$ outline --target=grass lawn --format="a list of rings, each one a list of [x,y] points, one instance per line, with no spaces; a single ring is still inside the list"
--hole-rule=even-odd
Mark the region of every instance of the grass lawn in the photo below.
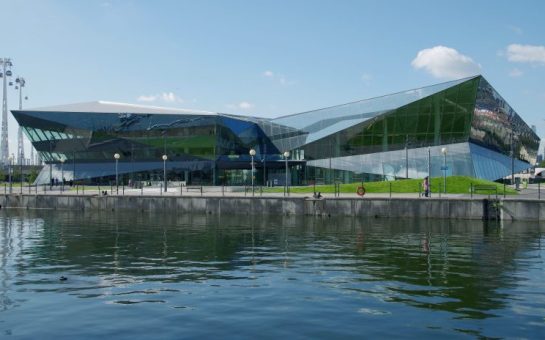
[[[367,193],[389,193],[391,188],[392,193],[417,193],[421,191],[422,179],[410,179],[406,180],[389,181],[371,182],[364,182],[364,186]],[[471,185],[492,185],[497,187],[498,193],[503,195],[503,184],[499,184],[495,182],[463,176],[451,176],[447,178],[447,193],[461,193],[469,194]],[[362,184],[358,182],[359,183],[340,184],[340,193],[356,193],[357,188]],[[443,188],[443,177],[431,178],[431,191],[436,193]],[[290,192],[295,193],[308,193],[312,194],[314,189],[313,186],[295,187],[290,187]],[[316,185],[316,191],[323,193],[334,193],[334,185],[330,185]],[[278,187],[274,188],[267,188],[263,190],[266,192],[283,192],[283,187]],[[516,190],[506,187],[506,194],[513,195],[517,194]],[[483,191],[478,192],[482,194],[486,194],[489,192]]]

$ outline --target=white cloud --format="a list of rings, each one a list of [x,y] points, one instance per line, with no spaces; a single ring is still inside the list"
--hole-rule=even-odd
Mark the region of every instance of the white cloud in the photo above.
[[[278,81],[281,85],[289,85],[294,84],[294,81],[288,79],[285,75],[279,74],[274,73],[273,71],[267,70],[262,73],[262,74],[264,77]]]
[[[254,107],[254,105],[248,102],[244,101],[242,103],[241,101],[238,105],[239,108],[246,110],[246,109],[250,109]]]
[[[508,46],[506,51],[507,59],[512,62],[524,63],[541,64],[545,64],[545,46],[513,44],[512,44]]]
[[[514,77],[519,77],[523,75],[523,72],[517,68],[512,69],[509,73],[509,76]]]
[[[162,100],[166,102],[184,102],[184,100],[176,95],[172,92],[165,92],[161,94],[161,96]]]
[[[156,95],[142,95],[138,97],[137,96],[137,101],[142,102],[153,102],[158,99]]]
[[[416,57],[410,64],[416,69],[423,69],[436,78],[447,79],[456,79],[466,77],[480,73],[481,66],[472,60],[471,58],[460,53],[455,49],[440,45],[419,51]]]
[[[230,109],[231,109],[249,110],[255,107],[255,105],[251,103],[246,101],[243,101],[237,104],[227,104],[226,107]]]
[[[162,92],[162,93],[154,95],[142,95],[138,97],[137,96],[137,101],[142,102],[154,102],[161,101],[167,103],[184,103],[185,101],[184,99],[176,95],[175,93],[171,92]]]

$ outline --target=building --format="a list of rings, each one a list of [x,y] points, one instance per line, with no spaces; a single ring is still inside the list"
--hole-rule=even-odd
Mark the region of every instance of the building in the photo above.
[[[163,166],[170,181],[184,181],[189,184],[239,185],[250,182],[252,160],[248,151],[254,148],[254,182],[283,184],[286,163],[281,153],[288,151],[289,182],[293,184],[344,182],[378,179],[421,178],[425,176],[462,175],[495,180],[531,167],[536,161],[539,138],[481,75],[431,86],[327,108],[270,119],[200,111],[162,108],[104,102],[95,102],[26,110],[12,110],[13,114],[46,164],[37,179],[37,183],[48,183],[53,179],[74,179],[79,181],[104,183],[115,180],[116,168],[115,153],[120,154],[117,170],[122,181],[160,181],[163,177]],[[168,156],[163,163],[162,155]]]

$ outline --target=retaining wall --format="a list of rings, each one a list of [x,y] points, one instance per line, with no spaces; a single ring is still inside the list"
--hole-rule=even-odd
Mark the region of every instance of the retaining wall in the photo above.
[[[80,210],[126,210],[159,211],[183,213],[219,214],[272,215],[315,215],[338,216],[383,217],[418,218],[468,219],[475,220],[489,219],[545,221],[545,201],[531,200],[502,200],[447,198],[412,199],[408,198],[368,198],[362,199],[342,198],[317,200],[300,197],[161,197],[153,196],[87,196],[65,195],[0,195],[0,206],[10,208]]]

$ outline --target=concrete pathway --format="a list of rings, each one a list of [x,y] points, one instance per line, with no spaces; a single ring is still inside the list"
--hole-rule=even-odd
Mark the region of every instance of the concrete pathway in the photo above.
[[[32,195],[37,193],[41,195],[102,195],[117,196],[183,196],[196,197],[200,196],[211,197],[215,196],[238,197],[284,197],[283,193],[260,192],[260,188],[256,187],[253,195],[250,187],[245,193],[244,187],[203,186],[201,191],[201,187],[193,186],[182,188],[182,193],[180,187],[172,187],[167,189],[167,192],[162,191],[160,187],[146,187],[141,189],[104,186],[90,188],[87,185],[83,191],[81,187],[63,188],[59,186],[50,188],[41,186],[37,188],[34,186],[29,187],[23,187],[22,193],[26,195]],[[536,184],[532,184],[525,188],[520,190],[518,195],[498,195],[498,198],[507,199],[526,199],[533,200],[540,199],[545,200],[545,188],[542,188]],[[403,198],[426,199],[417,193],[368,193],[362,198]],[[432,193],[431,198],[471,198],[471,194],[456,194]],[[342,193],[336,197],[333,193],[321,193],[322,197],[329,199],[342,198],[355,198],[360,197],[355,193]],[[312,193],[290,193],[289,197],[312,197]],[[489,197],[494,198],[496,195],[478,194],[473,194],[474,198],[484,198]],[[21,187],[12,187],[11,194],[21,194]],[[4,188],[0,188],[0,193],[8,194],[10,191],[8,186],[4,186]]]

